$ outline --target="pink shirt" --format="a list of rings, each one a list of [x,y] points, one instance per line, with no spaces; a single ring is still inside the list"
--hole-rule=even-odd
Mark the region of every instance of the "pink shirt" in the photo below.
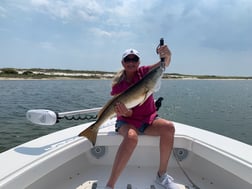
[[[157,115],[156,108],[153,95],[152,95],[141,105],[139,105],[133,108],[132,109],[133,112],[131,117],[129,117],[117,116],[117,120],[125,121],[126,122],[130,124],[135,126],[136,128],[140,128],[143,124],[147,123],[148,124],[152,124]],[[137,73],[133,79],[133,82],[131,83],[128,82],[124,79],[112,87],[111,95],[114,95],[119,94],[124,91],[132,85],[139,81],[143,76],[147,74],[150,68],[149,66],[141,66],[143,67],[139,67]]]

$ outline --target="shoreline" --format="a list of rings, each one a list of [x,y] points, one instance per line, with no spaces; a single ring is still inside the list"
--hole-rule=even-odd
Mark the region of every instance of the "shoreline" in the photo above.
[[[4,69],[0,69],[0,80],[109,80],[113,79],[117,72],[90,71],[83,71],[71,70],[49,69],[38,69],[40,68],[34,69],[20,69],[10,68],[6,68]],[[228,76],[208,75],[192,75],[188,74],[168,73],[164,73],[162,79],[181,80],[252,80],[252,76]]]
[[[56,77],[40,78],[23,78],[7,77],[0,77],[0,81],[4,81],[7,80],[11,81],[18,80],[22,81],[23,80],[111,80],[111,78],[79,78],[63,77]]]
[[[65,77],[55,77],[37,78],[31,78],[7,77],[0,77],[0,81],[17,81],[34,80],[111,80],[114,78],[105,78],[107,77],[99,78],[83,78]],[[183,77],[185,78],[179,77],[181,78],[161,78],[164,80],[231,80],[229,81],[236,80],[252,80],[252,78],[197,78]]]

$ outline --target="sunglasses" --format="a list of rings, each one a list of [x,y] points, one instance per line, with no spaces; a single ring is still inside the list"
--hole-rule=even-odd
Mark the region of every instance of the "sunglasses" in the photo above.
[[[136,56],[132,58],[126,57],[122,60],[126,63],[131,63],[129,62],[137,63],[139,60],[140,59]]]

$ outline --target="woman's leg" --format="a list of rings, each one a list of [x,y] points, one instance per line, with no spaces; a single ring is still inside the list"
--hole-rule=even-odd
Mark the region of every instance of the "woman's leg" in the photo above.
[[[158,172],[160,176],[166,172],[168,166],[168,162],[172,151],[173,146],[175,129],[173,123],[170,121],[161,118],[157,118],[159,119],[154,120],[151,126],[147,127],[143,134],[154,136],[160,136],[160,163]]]
[[[119,130],[118,132],[123,136],[123,140],[120,145],[116,155],[112,169],[111,175],[108,181],[107,186],[111,187],[113,189],[115,184],[118,179],[118,178],[127,164],[137,144],[138,140],[138,133],[136,129],[133,126],[129,125],[123,125]]]

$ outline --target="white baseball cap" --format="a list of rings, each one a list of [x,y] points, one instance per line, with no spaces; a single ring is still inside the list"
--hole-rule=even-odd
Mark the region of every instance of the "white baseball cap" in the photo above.
[[[125,50],[125,51],[122,56],[122,60],[129,55],[134,55],[138,57],[140,60],[140,55],[138,51],[134,49],[130,48],[132,49],[129,49]]]

